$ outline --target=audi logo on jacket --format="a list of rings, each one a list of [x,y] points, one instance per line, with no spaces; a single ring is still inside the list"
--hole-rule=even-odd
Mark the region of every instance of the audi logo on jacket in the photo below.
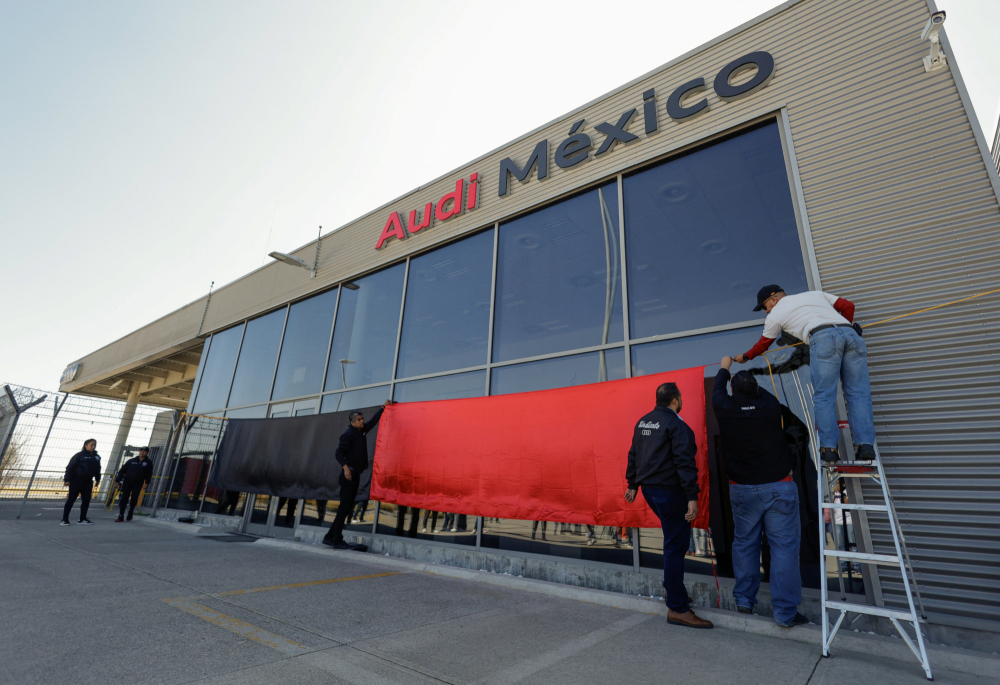
[[[673,410],[667,407],[657,406],[636,424],[626,470],[626,478],[630,489],[645,486],[683,491],[690,501],[697,500],[699,491],[696,458],[697,447],[695,434]]]

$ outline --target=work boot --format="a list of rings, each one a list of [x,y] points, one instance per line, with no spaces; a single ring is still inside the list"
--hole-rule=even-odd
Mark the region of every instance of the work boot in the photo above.
[[[864,444],[862,445],[858,445],[856,451],[856,461],[874,461],[876,458],[876,454],[873,445]]]
[[[752,614],[754,610],[750,607],[748,607],[741,605],[737,605],[737,609],[740,614]]]
[[[820,447],[820,460],[823,465],[835,465],[840,462],[839,451],[835,448]]]
[[[786,624],[778,623],[777,624],[782,627],[787,628],[791,628],[797,625],[801,625],[809,623],[809,619],[799,612],[796,612],[796,614],[790,622]]]
[[[709,629],[713,628],[713,623],[709,621],[697,617],[690,608],[686,612],[682,613],[675,612],[674,610],[668,610],[667,620],[669,624],[678,625],[701,629]]]

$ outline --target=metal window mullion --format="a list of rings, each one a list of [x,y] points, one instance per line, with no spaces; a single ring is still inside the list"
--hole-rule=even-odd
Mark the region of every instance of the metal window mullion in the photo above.
[[[283,326],[281,338],[279,340],[279,345],[274,368],[272,375],[272,379],[267,399],[268,404],[273,398],[273,391],[276,378],[276,373],[280,363],[280,359],[283,348],[283,343],[290,313],[291,304],[286,305],[286,316]]]
[[[391,375],[390,380],[390,390],[389,397],[392,398],[393,396],[401,337],[402,328],[406,299],[408,283],[408,277],[410,265],[410,257],[407,257],[406,261],[399,316],[397,327],[397,334]]]
[[[804,198],[804,195],[792,138],[787,108],[783,106],[779,110],[779,138],[782,144],[786,167],[786,171],[790,176],[789,180],[793,197],[793,208],[797,220],[802,250],[807,263],[807,272],[810,276],[810,286],[815,290],[822,290],[822,284]]]
[[[193,412],[198,393],[200,390],[200,383],[202,379],[204,370],[207,365],[210,348],[214,335],[210,335],[203,346],[202,357],[199,361],[199,367],[193,385],[192,395],[189,400],[187,411],[189,413]]]
[[[630,337],[630,327],[628,298],[625,241],[624,199],[623,186],[623,177],[621,173],[617,175],[619,234],[619,244],[621,267],[621,291],[623,314],[624,349],[625,359],[625,378],[631,378]],[[638,562],[636,553],[636,567]]]
[[[491,284],[490,315],[488,333],[485,390],[485,396],[489,396],[491,391],[491,379],[492,359],[494,328],[495,306],[497,298],[496,288],[498,263],[499,237],[499,222],[495,222],[493,230],[494,234]]]
[[[214,465],[222,435],[225,428],[225,418],[219,418],[220,423],[218,433],[212,453],[212,460],[208,467],[208,473],[206,473],[206,481],[201,494],[198,509],[199,516],[203,510],[204,502],[210,480],[210,472]]]
[[[234,364],[233,371],[225,400],[222,407],[228,407],[232,389],[235,381],[235,373],[238,368],[240,356],[242,352],[242,347],[244,342],[249,321],[244,321],[243,325],[243,329],[241,333],[241,338]]]
[[[331,327],[325,364],[324,365],[320,390],[320,396],[325,391],[330,359],[332,354],[332,344],[336,328],[336,322],[339,309],[339,301],[344,287],[338,287],[338,292]]]

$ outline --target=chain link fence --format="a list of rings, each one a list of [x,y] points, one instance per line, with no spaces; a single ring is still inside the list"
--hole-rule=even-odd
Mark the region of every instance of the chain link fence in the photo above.
[[[117,494],[112,477],[124,461],[137,455],[140,447],[149,447],[156,477],[161,477],[169,460],[167,454],[181,420],[179,412],[139,404],[133,409],[118,401],[45,391],[5,383],[0,389],[0,519],[45,516],[58,520],[69,489],[64,485],[65,469],[71,457],[82,449],[85,440],[94,439],[102,462],[101,486],[95,488],[91,509],[111,506]],[[155,478],[140,502],[140,508],[152,506],[152,495],[158,482]]]

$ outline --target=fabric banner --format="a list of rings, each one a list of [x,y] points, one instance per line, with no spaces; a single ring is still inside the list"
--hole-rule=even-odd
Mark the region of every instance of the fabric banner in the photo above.
[[[360,410],[366,418],[373,416],[378,407],[309,416],[265,419],[228,419],[209,485],[225,490],[301,499],[338,500],[340,491],[338,478],[342,470],[335,457],[340,436],[349,426],[349,413]],[[372,473],[370,469],[363,472],[357,500],[368,499]],[[367,436],[369,453],[373,455],[379,426]]]
[[[631,379],[534,392],[467,399],[395,404],[387,408],[380,422],[373,470],[372,499],[421,509],[500,518],[632,527],[660,527],[659,521],[639,494],[632,505],[625,502],[627,456],[636,422],[655,407],[655,389],[664,382],[677,382],[683,397],[682,417],[696,434],[700,493],[697,527],[708,528],[708,476],[704,366]]]

